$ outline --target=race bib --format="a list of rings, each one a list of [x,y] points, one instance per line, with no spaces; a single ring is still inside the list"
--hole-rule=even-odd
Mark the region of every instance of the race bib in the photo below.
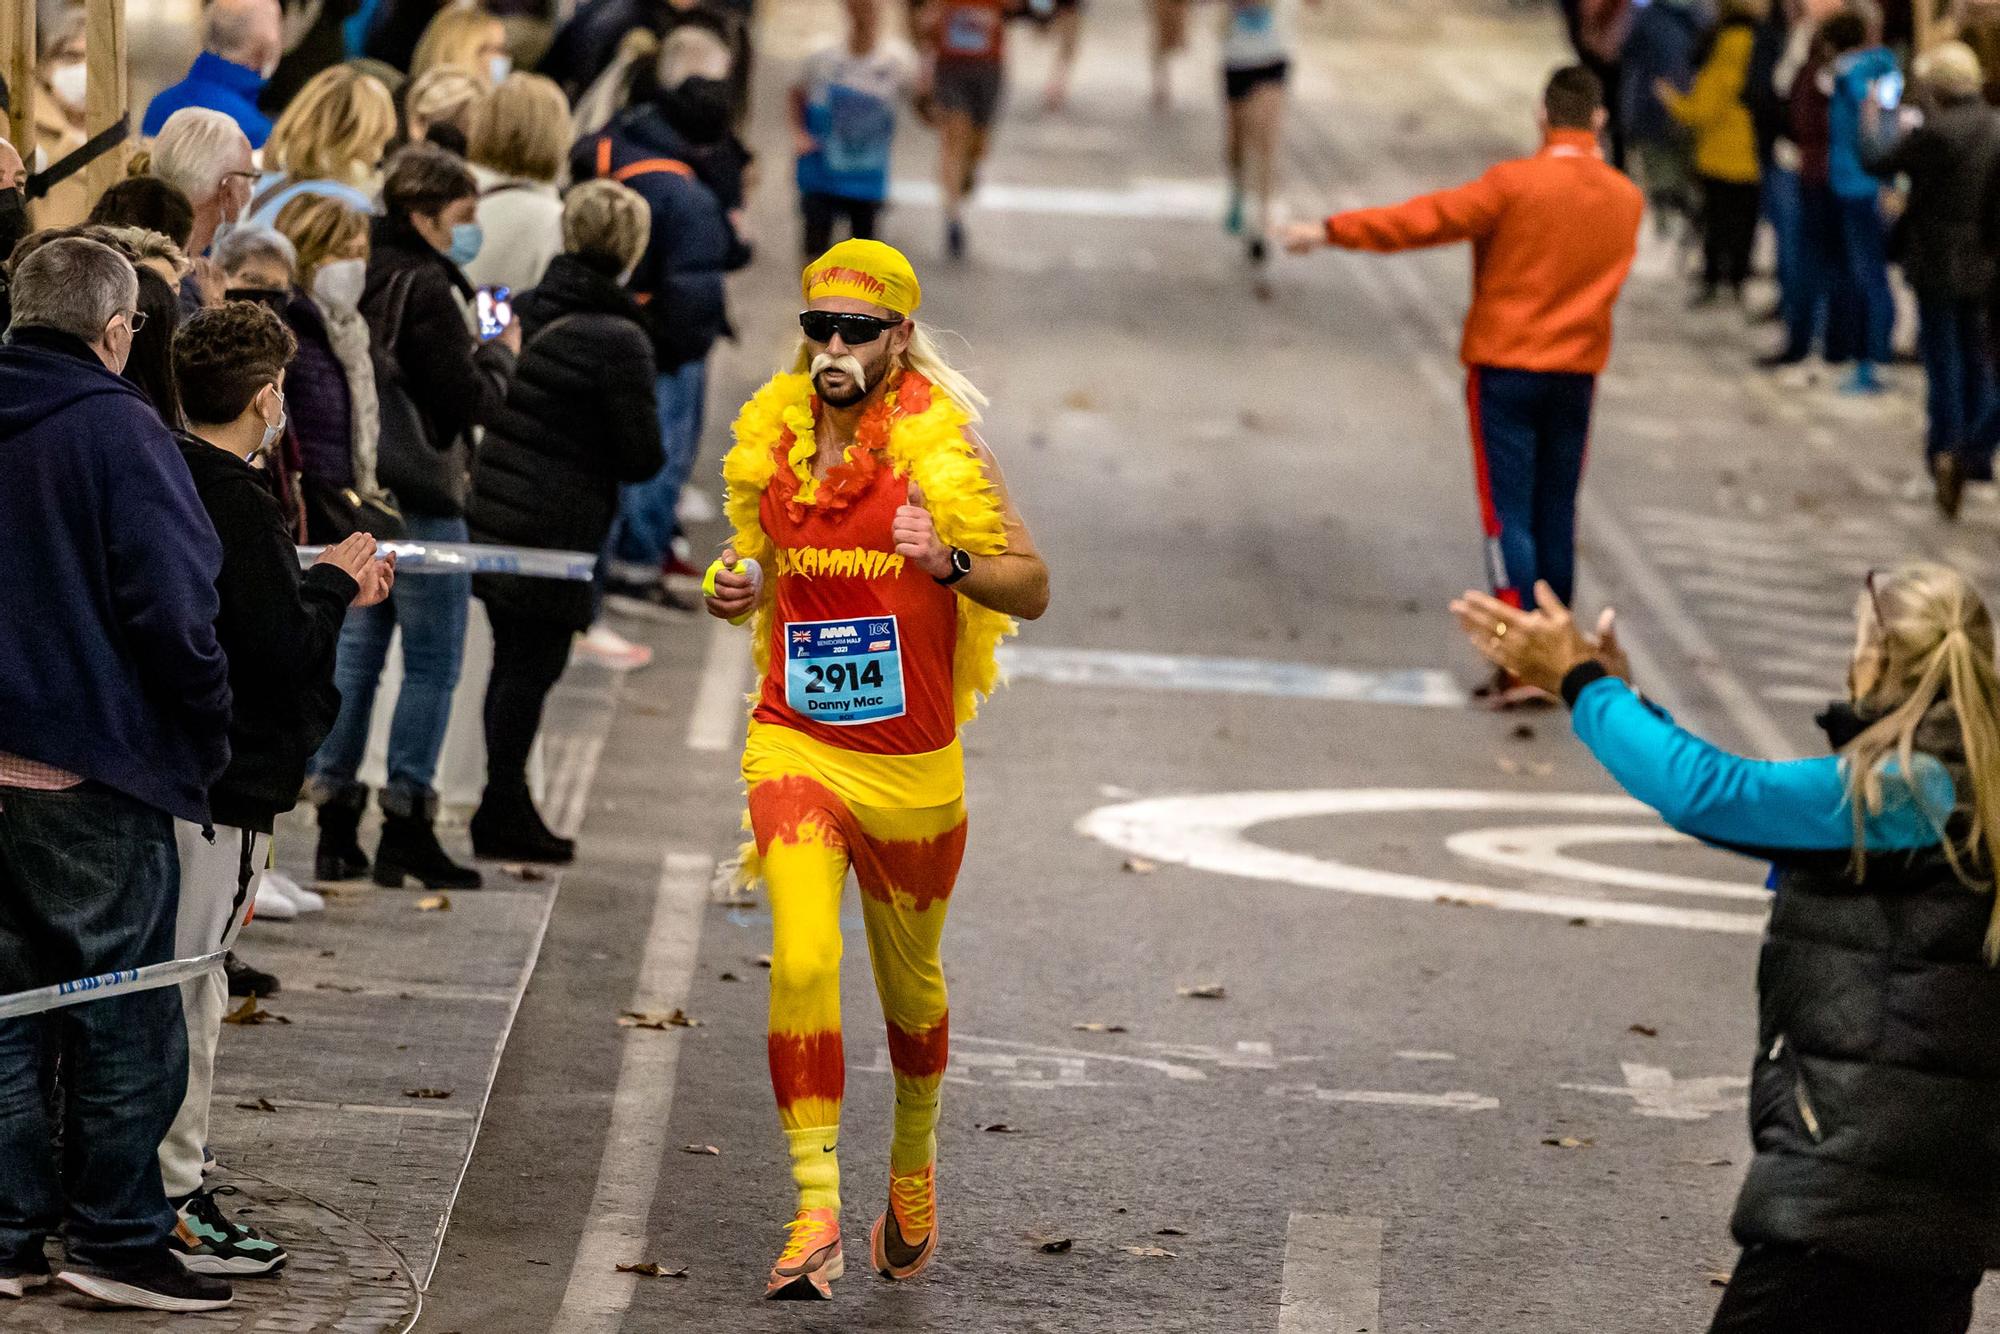
[[[906,712],[897,620],[890,616],[843,620],[785,623],[786,662],[785,683],[787,704],[799,717],[829,725],[850,725],[899,718]]]
[[[985,56],[991,54],[999,23],[999,16],[991,9],[967,6],[954,9],[946,17],[943,46],[948,53],[965,56]]]

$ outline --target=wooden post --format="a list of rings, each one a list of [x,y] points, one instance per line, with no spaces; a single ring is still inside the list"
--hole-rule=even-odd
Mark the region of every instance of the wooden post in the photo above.
[[[129,95],[124,0],[86,0],[87,83],[86,88],[86,133],[94,136],[128,114]],[[123,177],[132,148],[130,140],[93,161],[84,172],[85,189],[92,200]]]
[[[0,0],[0,71],[8,86],[11,104],[6,136],[25,160],[32,161],[35,138],[33,128],[34,103],[37,92],[36,65],[36,0]]]

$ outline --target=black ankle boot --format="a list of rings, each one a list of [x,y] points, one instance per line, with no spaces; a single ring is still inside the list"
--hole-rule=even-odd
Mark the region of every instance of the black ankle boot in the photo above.
[[[483,887],[480,871],[454,863],[437,841],[434,828],[437,800],[435,793],[412,794],[401,791],[384,790],[379,801],[384,815],[382,836],[375,859],[373,883],[385,888],[402,888],[406,877],[418,880],[424,888],[471,890]]]
[[[315,878],[323,882],[342,882],[356,879],[369,873],[370,861],[358,840],[358,828],[365,806],[368,790],[364,787],[356,785],[337,791],[320,802],[317,807],[318,841],[315,860]]]
[[[498,789],[489,785],[469,825],[475,855],[481,859],[562,865],[573,862],[576,848],[574,840],[560,837],[548,829],[525,786]]]

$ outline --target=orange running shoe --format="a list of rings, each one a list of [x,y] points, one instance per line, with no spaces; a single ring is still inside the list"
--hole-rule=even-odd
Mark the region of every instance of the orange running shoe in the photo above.
[[[874,1268],[886,1278],[899,1281],[913,1278],[927,1266],[937,1249],[938,1231],[934,1161],[915,1174],[891,1174],[888,1211],[878,1217],[871,1232],[871,1257]]]
[[[788,1225],[789,1240],[770,1273],[765,1297],[774,1300],[832,1300],[831,1283],[843,1276],[844,1268],[841,1235],[837,1213],[829,1208],[801,1210]]]

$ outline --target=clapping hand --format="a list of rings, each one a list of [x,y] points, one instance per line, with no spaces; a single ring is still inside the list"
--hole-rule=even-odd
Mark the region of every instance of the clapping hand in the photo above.
[[[395,556],[391,551],[379,558],[375,555],[377,544],[372,534],[357,531],[339,543],[325,549],[315,561],[315,565],[331,565],[349,575],[357,584],[358,590],[350,606],[360,608],[376,605],[388,597],[394,585]]]
[[[1595,660],[1620,679],[1630,681],[1630,663],[1617,637],[1615,609],[1606,608],[1599,618],[1595,635],[1585,635],[1575,624],[1572,615],[1545,580],[1536,584],[1537,610],[1525,611],[1482,592],[1469,590],[1451,604],[1451,610],[1474,647],[1491,662],[1525,682],[1556,695],[1569,672],[1582,663]]]

